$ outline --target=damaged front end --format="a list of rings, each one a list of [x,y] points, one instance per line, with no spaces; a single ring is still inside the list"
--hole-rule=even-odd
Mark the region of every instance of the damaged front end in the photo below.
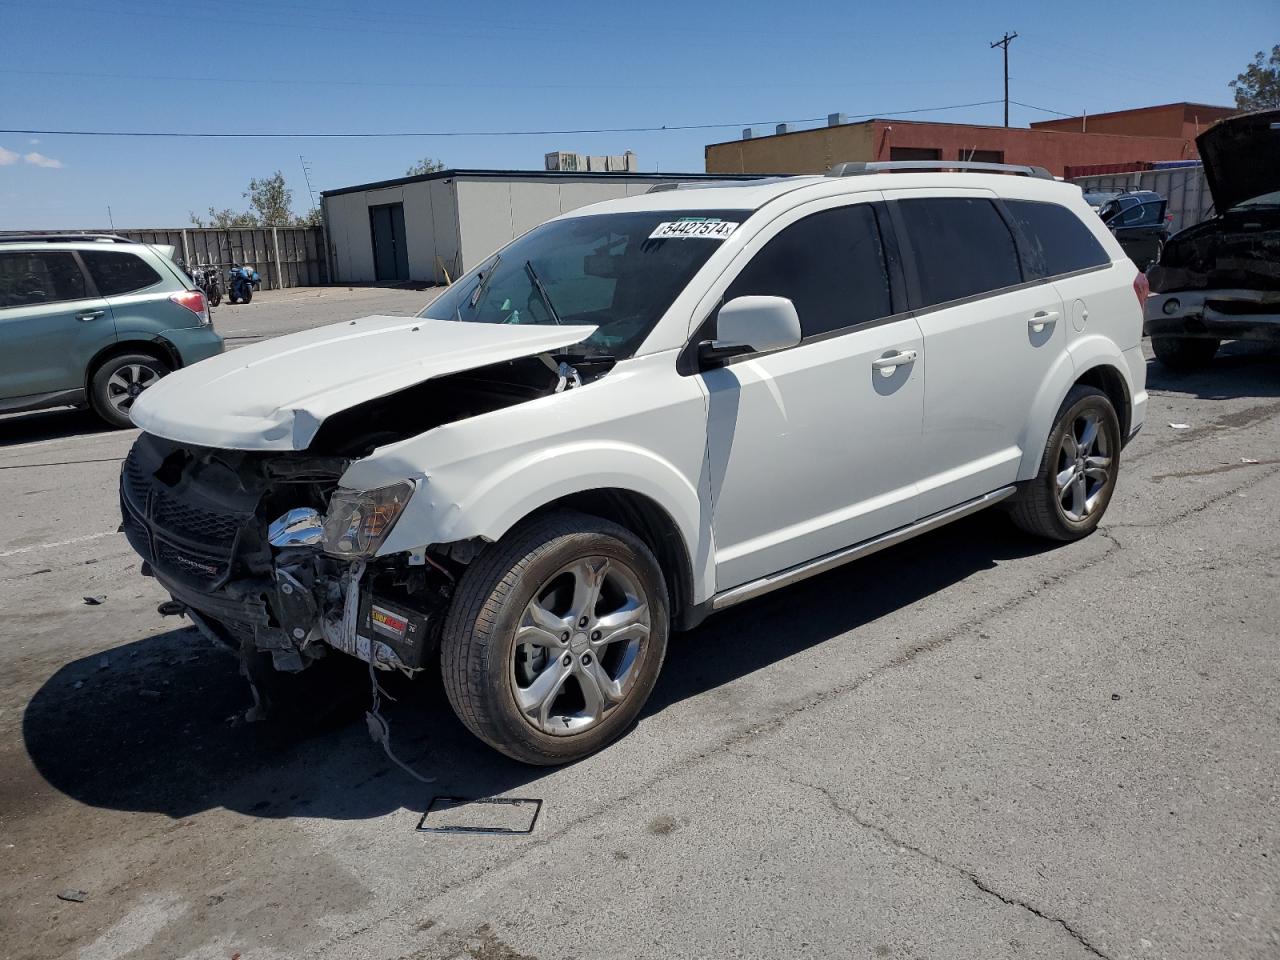
[[[1280,340],[1280,209],[1246,210],[1240,209],[1194,226],[1170,239],[1157,264],[1148,271],[1152,294],[1145,306],[1145,331],[1149,336],[1273,341]]]
[[[296,673],[336,648],[383,669],[411,673],[422,668],[435,649],[438,622],[452,592],[459,561],[448,556],[429,556],[426,551],[373,558],[414,489],[410,482],[367,493],[342,490],[338,481],[350,462],[345,457],[196,448],[143,433],[123,466],[120,491],[124,533],[144,562],[143,573],[155,577],[174,599],[164,612],[186,612],[205,634],[243,655],[268,654],[275,668]]]

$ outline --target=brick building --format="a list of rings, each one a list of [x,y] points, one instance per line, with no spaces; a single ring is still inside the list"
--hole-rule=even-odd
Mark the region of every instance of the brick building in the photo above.
[[[791,131],[782,124],[772,136],[754,136],[754,131],[746,130],[742,139],[705,146],[705,166],[707,173],[769,173],[778,174],[821,173],[837,162],[887,160],[968,160],[1041,165],[1060,177],[1067,166],[1196,159],[1195,133],[1233,110],[1192,104],[1174,104],[1084,118],[1071,118],[1023,128],[879,119],[847,124],[839,114],[833,114],[825,127]]]

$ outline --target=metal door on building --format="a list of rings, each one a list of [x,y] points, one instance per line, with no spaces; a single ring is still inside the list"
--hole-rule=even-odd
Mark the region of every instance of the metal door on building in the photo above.
[[[400,282],[409,280],[409,275],[403,203],[386,204],[369,208],[376,280],[380,282]]]

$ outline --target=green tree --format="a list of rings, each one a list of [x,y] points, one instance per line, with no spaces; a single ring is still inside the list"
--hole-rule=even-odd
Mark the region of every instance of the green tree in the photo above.
[[[189,218],[192,225],[200,228],[207,227],[212,227],[221,229],[253,227],[258,225],[258,219],[251,213],[237,213],[229,208],[225,208],[219,211],[209,206],[207,216],[207,221],[193,212],[189,212]]]
[[[243,212],[237,212],[229,208],[217,210],[210,206],[206,218],[190,212],[189,217],[191,224],[197,227],[211,227],[221,229],[246,228],[261,226],[319,226],[322,221],[320,211],[314,208],[302,216],[296,216],[291,209],[292,191],[287,185],[282,172],[278,171],[268,177],[251,179],[248,189],[241,195],[249,200],[250,210]]]
[[[418,176],[438,172],[447,168],[443,161],[431,157],[424,157],[412,166],[406,172],[406,176]]]
[[[1280,44],[1273,46],[1269,58],[1265,58],[1264,50],[1257,52],[1253,62],[1229,85],[1234,91],[1236,106],[1242,110],[1280,109]]]
[[[292,191],[287,187],[283,173],[278,170],[269,177],[251,179],[248,189],[242,196],[247,198],[259,224],[265,226],[278,226],[293,225],[295,218],[291,210]]]

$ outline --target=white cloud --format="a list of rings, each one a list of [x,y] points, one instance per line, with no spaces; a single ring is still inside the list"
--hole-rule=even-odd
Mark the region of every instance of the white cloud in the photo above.
[[[15,152],[8,150],[0,146],[0,166],[5,166],[14,164],[19,160],[19,155]]]
[[[48,157],[37,152],[31,152],[24,155],[23,159],[28,164],[34,165],[45,168],[61,168],[64,166],[62,162],[56,159]]]

